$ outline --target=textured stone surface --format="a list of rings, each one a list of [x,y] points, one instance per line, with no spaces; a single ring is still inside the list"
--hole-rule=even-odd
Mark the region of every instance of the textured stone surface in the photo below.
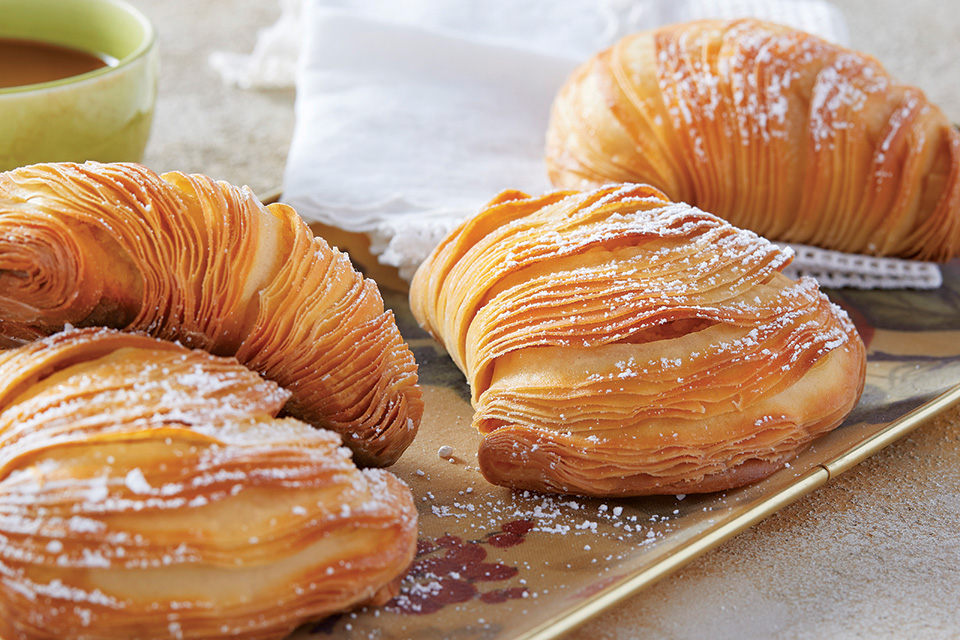
[[[717,639],[960,638],[960,618],[956,604],[960,597],[960,411],[954,409],[920,427],[912,434],[811,494],[572,633],[576,640],[612,638]],[[159,27],[163,67],[156,121],[145,163],[159,172],[174,169],[202,173],[251,187],[261,195],[280,186],[293,123],[293,91],[245,91],[224,85],[207,63],[212,50],[251,51],[258,29],[272,23],[280,11],[276,3],[265,0],[135,0]],[[848,21],[853,46],[879,58],[895,76],[923,88],[953,120],[960,122],[960,16],[956,3],[939,0],[836,0]]]
[[[161,56],[159,94],[153,129],[143,163],[158,172],[173,170],[201,173],[236,184],[248,185],[260,195],[279,188],[294,123],[293,106],[295,94],[293,90],[267,91],[248,91],[226,85],[207,61],[213,51],[251,52],[258,30],[272,24],[279,14],[279,3],[265,0],[134,0],[134,4],[152,19],[157,29]]]

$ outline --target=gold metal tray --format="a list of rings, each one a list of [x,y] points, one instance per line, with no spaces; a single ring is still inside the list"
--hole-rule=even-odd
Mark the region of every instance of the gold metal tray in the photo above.
[[[645,587],[811,491],[906,434],[960,399],[960,261],[944,266],[944,286],[935,291],[828,291],[832,300],[849,311],[868,347],[867,381],[862,400],[846,423],[802,453],[789,467],[763,481],[737,490],[707,495],[604,500],[514,492],[488,484],[477,470],[475,454],[479,440],[472,428],[466,381],[443,351],[413,321],[403,293],[383,292],[387,305],[395,310],[401,330],[416,354],[427,407],[418,438],[392,470],[411,486],[420,508],[420,539],[417,557],[402,586],[401,594],[387,605],[340,615],[300,629],[293,638],[462,639],[554,639],[597,613]],[[442,446],[453,451],[446,459],[438,454]]]

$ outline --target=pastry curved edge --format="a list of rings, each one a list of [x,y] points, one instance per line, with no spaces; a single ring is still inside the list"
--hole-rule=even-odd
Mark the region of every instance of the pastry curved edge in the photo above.
[[[960,132],[920,89],[897,82],[875,58],[788,27],[754,19],[693,21],[630,34],[576,68],[559,91],[552,106],[545,153],[550,179],[557,188],[586,189],[609,183],[644,182],[660,188],[673,200],[687,202],[774,240],[811,245],[844,252],[944,262],[960,254]]]
[[[771,432],[782,431],[782,437],[753,438],[746,437],[738,441],[723,459],[711,459],[695,447],[683,447],[665,437],[651,448],[650,456],[656,455],[655,466],[631,454],[629,443],[608,442],[603,456],[598,454],[598,445],[582,438],[564,438],[521,425],[503,425],[484,435],[478,450],[479,466],[484,477],[493,484],[534,491],[603,497],[705,493],[732,489],[764,479],[789,463],[815,439],[839,426],[857,403],[863,388],[865,359],[861,343],[854,341],[850,347],[831,352],[821,366],[830,370],[821,372],[823,381],[816,385],[834,392],[817,394],[817,398],[799,397],[776,408],[767,408],[763,416],[777,415],[783,423],[766,425]],[[742,416],[738,432],[747,432],[763,417]],[[686,470],[691,467],[698,467],[694,473]]]
[[[219,638],[228,635],[279,640],[306,622],[365,604],[381,604],[394,595],[416,549],[417,512],[409,487],[384,469],[357,469],[338,435],[290,418],[274,418],[290,394],[230,358],[218,357],[144,335],[88,327],[59,333],[0,354],[0,530],[4,540],[0,565],[0,635],[11,640],[120,639],[135,637]]]
[[[478,455],[481,470],[490,482],[513,488],[597,496],[622,496],[714,491],[755,481],[781,468],[816,437],[838,426],[859,400],[865,377],[865,346],[845,313],[826,298],[812,279],[791,280],[780,273],[793,254],[691,206],[669,201],[660,191],[645,185],[623,184],[588,191],[499,198],[453,232],[420,267],[411,286],[411,306],[419,323],[443,344],[469,381],[475,411],[473,424],[483,436]]]
[[[262,205],[250,190],[202,176],[172,172],[159,176],[143,166],[131,164],[61,163],[25,167],[0,174],[0,332],[7,346],[60,330],[65,326],[105,326],[147,333],[221,355],[232,355],[293,393],[286,412],[302,420],[340,433],[362,466],[386,466],[393,463],[413,440],[424,410],[415,361],[373,281],[361,277],[346,256],[313,234],[292,208],[281,204]]]

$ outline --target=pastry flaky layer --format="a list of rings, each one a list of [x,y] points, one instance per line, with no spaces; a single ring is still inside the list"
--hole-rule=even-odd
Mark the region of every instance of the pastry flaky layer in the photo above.
[[[774,240],[801,243],[848,252],[944,261],[960,254],[960,134],[919,89],[896,83],[875,59],[796,30],[755,20],[688,22],[630,35],[576,69],[557,95],[552,112],[546,152],[549,174],[557,187],[582,189],[606,183],[639,182],[655,185],[673,200],[687,202]]]
[[[559,192],[537,197],[508,191],[450,234],[419,269],[411,285],[411,304],[418,321],[445,346],[470,383],[475,410],[474,425],[484,435],[479,451],[479,466],[489,481],[514,488],[602,496],[704,492],[734,487],[764,477],[783,466],[814,438],[838,426],[858,401],[864,383],[865,347],[845,313],[827,300],[812,279],[791,280],[780,273],[793,254],[688,205],[673,203],[648,185],[617,185],[586,192]]]
[[[40,164],[0,174],[0,338],[12,345],[57,331],[66,326],[104,326],[143,332],[218,355],[231,356],[292,392],[283,412],[308,423],[339,432],[360,465],[383,466],[394,462],[411,442],[417,430],[423,410],[416,363],[373,281],[363,278],[344,255],[313,234],[292,208],[278,203],[264,208],[251,191],[203,176],[169,172],[161,177],[138,164]]]
[[[399,579],[415,554],[417,518],[411,490],[386,470],[358,470],[338,436],[291,418],[275,418],[290,394],[231,358],[223,358],[143,335],[89,327],[65,331],[0,354],[0,622],[0,635],[4,640],[174,638],[282,638],[305,621],[365,603],[381,603],[396,593]]]

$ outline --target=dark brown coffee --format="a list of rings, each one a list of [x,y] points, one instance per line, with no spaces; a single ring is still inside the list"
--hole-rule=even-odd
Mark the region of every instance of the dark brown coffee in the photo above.
[[[109,66],[106,57],[68,47],[32,40],[26,40],[0,37],[0,89],[58,80]]]

